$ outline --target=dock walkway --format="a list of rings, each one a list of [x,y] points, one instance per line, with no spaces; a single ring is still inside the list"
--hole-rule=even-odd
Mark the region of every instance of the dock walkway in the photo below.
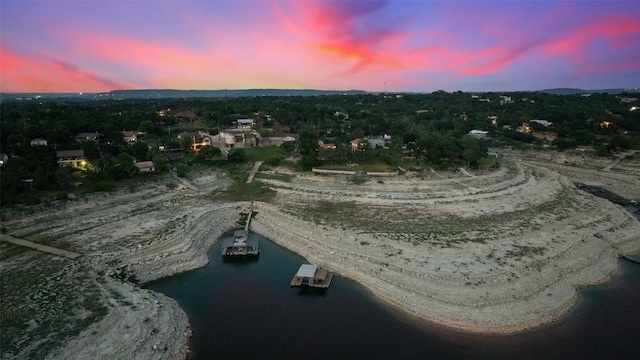
[[[261,165],[262,165],[263,161],[256,161],[250,173],[248,178],[247,183],[251,183],[255,175],[255,174]]]
[[[259,239],[254,237],[249,237],[249,228],[253,213],[253,203],[252,205],[243,230],[238,230],[234,232],[232,239],[226,239],[223,244],[222,249],[222,257],[236,257],[240,258],[249,257],[258,257],[260,252],[259,243]]]
[[[638,264],[640,264],[640,260],[633,258],[629,256],[623,254],[619,254],[620,258],[624,259],[631,262]]]
[[[45,245],[40,244],[36,243],[26,240],[15,238],[9,235],[4,234],[0,234],[0,240],[8,242],[17,245],[31,248],[39,251],[48,253],[69,258],[74,259],[80,256],[81,254],[74,252]]]

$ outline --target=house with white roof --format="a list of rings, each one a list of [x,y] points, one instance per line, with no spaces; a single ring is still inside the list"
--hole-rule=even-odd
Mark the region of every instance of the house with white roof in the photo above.
[[[36,138],[36,139],[31,140],[30,144],[32,147],[35,146],[47,146],[48,144],[47,140],[45,139],[40,138]]]
[[[546,127],[553,125],[553,123],[549,121],[545,120],[533,119],[535,120],[531,120],[528,122],[533,123],[531,122],[536,123],[542,125]]]
[[[466,135],[471,136],[480,139],[488,138],[489,131],[478,130],[474,129],[475,130],[468,131],[470,132]]]
[[[239,119],[237,120],[236,121],[236,127],[239,129],[252,129],[254,126],[254,122],[256,122],[252,119]]]

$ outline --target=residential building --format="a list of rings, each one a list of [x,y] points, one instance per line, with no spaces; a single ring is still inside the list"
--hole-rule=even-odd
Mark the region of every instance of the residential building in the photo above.
[[[134,143],[142,139],[143,136],[146,135],[146,132],[136,131],[122,131],[123,136],[123,140],[127,143]]]
[[[250,147],[257,146],[258,137],[255,133],[250,131],[246,131],[246,129],[228,129],[220,131],[219,135],[221,146],[228,148],[245,148]]]
[[[184,132],[179,134],[177,139],[191,138],[191,150],[197,153],[204,146],[211,146],[213,141],[213,136],[205,132],[201,131],[195,132]]]
[[[336,149],[336,145],[333,143],[324,143],[324,141],[322,140],[318,140],[318,145],[321,149],[334,150]]]
[[[489,131],[477,130],[473,129],[475,130],[468,131],[470,132],[466,135],[471,136],[480,139],[488,138]]]
[[[364,139],[369,143],[369,147],[372,149],[379,149],[388,147],[386,141],[382,138],[372,137],[368,137]]]
[[[182,110],[184,111],[179,111],[175,113],[174,118],[175,116],[176,121],[183,123],[192,123],[196,121],[197,120],[197,116],[193,111],[187,110]]]
[[[87,162],[85,157],[84,150],[62,150],[56,152],[56,160],[59,167],[69,166],[75,169],[82,170],[87,170]]]
[[[342,117],[343,120],[348,120],[349,118],[349,114],[343,112],[337,111],[334,114],[335,117]]]
[[[355,139],[350,141],[350,145],[352,150],[355,151],[355,150],[359,150],[362,148],[363,140],[359,138],[357,138]]]
[[[235,121],[236,127],[236,128],[241,129],[252,129],[254,126],[255,121],[252,119],[239,119]]]
[[[47,146],[48,144],[47,140],[45,139],[40,138],[36,138],[36,139],[31,140],[30,144],[32,147],[35,146]]]
[[[134,165],[138,168],[140,172],[154,172],[156,171],[155,164],[151,161],[143,161],[141,162],[136,162]]]
[[[553,123],[546,120],[533,119],[535,120],[531,120],[528,122],[533,123],[531,122],[536,123],[542,125],[546,127],[548,127],[553,125]]]
[[[80,142],[89,141],[98,142],[99,138],[102,135],[98,132],[91,132],[89,133],[80,133],[75,136],[75,140],[76,142]]]

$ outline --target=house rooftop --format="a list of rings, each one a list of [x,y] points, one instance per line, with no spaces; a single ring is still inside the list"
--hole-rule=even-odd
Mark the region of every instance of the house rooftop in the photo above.
[[[154,167],[154,165],[153,161],[143,161],[139,162],[136,162],[134,165],[139,169],[144,169]]]
[[[56,152],[56,154],[57,158],[74,157],[84,157],[84,150],[60,150]]]

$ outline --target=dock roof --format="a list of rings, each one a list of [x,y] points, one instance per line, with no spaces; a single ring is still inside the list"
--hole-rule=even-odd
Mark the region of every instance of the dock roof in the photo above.
[[[308,264],[305,264],[301,265],[297,273],[296,274],[297,277],[305,277],[310,278],[314,277],[315,274],[317,270],[317,265]]]
[[[590,181],[583,181],[580,183],[584,186],[589,187],[602,187],[606,186],[604,184],[600,182]]]

